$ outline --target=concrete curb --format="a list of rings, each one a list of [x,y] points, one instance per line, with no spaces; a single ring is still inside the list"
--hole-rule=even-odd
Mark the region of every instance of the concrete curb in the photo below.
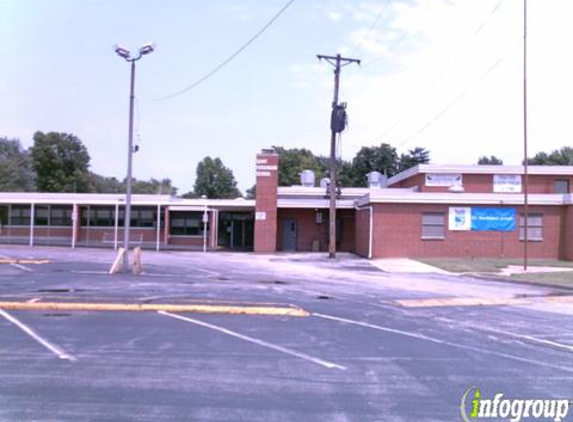
[[[308,317],[310,314],[301,308],[293,306],[255,306],[233,305],[215,305],[189,304],[185,305],[177,304],[146,304],[124,303],[83,303],[61,302],[0,302],[0,309],[11,310],[46,311],[108,311],[125,312],[153,312],[160,311],[190,313],[204,313],[246,315],[267,315],[301,317]]]

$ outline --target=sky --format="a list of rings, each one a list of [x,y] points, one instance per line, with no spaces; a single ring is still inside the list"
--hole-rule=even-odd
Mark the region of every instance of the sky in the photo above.
[[[130,65],[113,52],[117,43],[133,51],[151,41],[157,49],[136,63],[135,142],[141,147],[134,157],[134,178],[170,178],[181,194],[192,190],[197,163],[207,156],[218,157],[232,170],[243,193],[255,183],[255,154],[273,145],[289,148],[308,148],[316,154],[328,154],[330,135],[329,123],[333,89],[333,68],[315,55],[337,55],[359,59],[363,63],[342,68],[339,100],[348,103],[349,127],[341,136],[338,154],[350,161],[361,147],[389,143],[401,153],[417,147],[427,148],[433,164],[475,164],[482,155],[495,155],[507,164],[519,164],[523,157],[523,0],[295,0],[259,37],[217,72],[192,89],[184,90],[213,70],[257,34],[289,1],[279,0],[0,0],[0,137],[17,138],[27,149],[36,130],[73,133],[86,145],[91,157],[91,171],[121,179],[126,175]],[[571,145],[572,135],[573,61],[571,51],[573,4],[570,0],[527,0],[527,87],[529,156]]]

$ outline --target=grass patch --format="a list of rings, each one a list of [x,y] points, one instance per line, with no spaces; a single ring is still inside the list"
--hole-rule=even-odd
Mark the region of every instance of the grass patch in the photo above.
[[[510,280],[534,283],[538,283],[560,287],[566,287],[573,288],[573,271],[566,271],[562,272],[542,273],[536,273],[516,274],[509,277]]]
[[[418,261],[437,267],[450,272],[459,273],[469,272],[476,273],[484,272],[495,273],[500,272],[501,269],[510,265],[523,265],[523,260],[519,259],[478,258],[423,258]],[[573,267],[573,262],[567,261],[540,259],[530,259],[528,262],[528,267],[542,266],[553,267],[565,267],[569,268]]]

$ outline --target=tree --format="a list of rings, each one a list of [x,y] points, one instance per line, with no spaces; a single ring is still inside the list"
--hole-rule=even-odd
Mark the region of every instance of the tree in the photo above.
[[[94,189],[91,183],[91,176],[88,169],[90,158],[86,148],[78,138],[71,134],[51,132],[45,133],[39,131],[34,134],[34,145],[30,149],[33,162],[33,167],[37,175],[37,187],[39,192],[90,192]]]
[[[356,177],[353,169],[352,162],[346,161],[341,159],[337,159],[337,176],[338,184],[342,187],[352,187],[357,186],[361,183]],[[321,177],[330,177],[330,157],[324,156],[318,156],[317,158],[319,162],[322,170],[318,173],[322,175]]]
[[[558,150],[554,150],[548,154],[544,152],[540,152],[536,154],[533,158],[528,158],[528,164],[537,165],[573,165],[573,148],[569,147],[563,147]]]
[[[208,156],[198,163],[196,171],[196,179],[193,193],[196,197],[200,197],[204,195],[208,198],[212,199],[223,198],[236,198],[241,196],[240,190],[236,187],[237,183],[231,170],[224,166],[220,158],[213,159]]]
[[[282,147],[274,146],[273,147],[279,157],[278,182],[278,186],[285,186],[300,185],[300,175],[303,170],[311,170],[315,172],[315,177],[319,179],[324,176],[323,167],[316,156],[309,149],[299,149],[295,148],[291,149],[286,149]]]
[[[425,149],[420,147],[416,147],[415,149],[409,150],[407,154],[402,153],[399,160],[398,167],[399,171],[404,171],[417,165],[422,164],[426,164],[430,162],[429,152]]]
[[[132,182],[132,192],[135,194],[150,194],[171,195],[175,195],[178,189],[172,186],[172,182],[169,178],[165,178],[161,180],[159,180],[152,178],[148,181],[143,181],[135,179]],[[125,185],[125,180],[123,184]]]
[[[398,172],[398,166],[399,162],[397,153],[395,148],[383,142],[379,147],[362,147],[353,159],[352,164],[354,179],[357,183],[357,186],[366,186],[367,182],[366,175],[373,171],[377,171],[390,177],[394,175]]]
[[[17,139],[0,138],[0,191],[9,192],[35,191],[36,187],[36,176],[32,165],[32,161],[29,153],[25,151]]]
[[[252,188],[247,189],[245,193],[246,199],[256,199],[256,184],[251,187]]]
[[[503,165],[503,161],[492,154],[491,156],[483,156],[478,159],[478,165]]]

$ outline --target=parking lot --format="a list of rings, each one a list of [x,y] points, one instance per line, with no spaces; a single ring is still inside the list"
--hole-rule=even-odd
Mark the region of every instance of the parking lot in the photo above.
[[[333,263],[320,254],[261,255],[224,253],[143,252],[143,275],[107,275],[116,254],[112,250],[96,249],[34,248],[1,246],[0,253],[0,302],[22,304],[22,308],[0,310],[0,421],[362,421],[460,421],[460,402],[467,388],[478,387],[489,397],[500,391],[510,398],[573,398],[573,302],[568,300],[573,291],[434,273],[385,272],[362,258],[342,254]],[[166,305],[162,310],[109,310],[25,309],[27,305],[44,303],[113,305]],[[190,306],[187,312],[177,310],[180,305]],[[290,316],[288,309],[304,311]],[[264,309],[278,310],[274,316]]]

